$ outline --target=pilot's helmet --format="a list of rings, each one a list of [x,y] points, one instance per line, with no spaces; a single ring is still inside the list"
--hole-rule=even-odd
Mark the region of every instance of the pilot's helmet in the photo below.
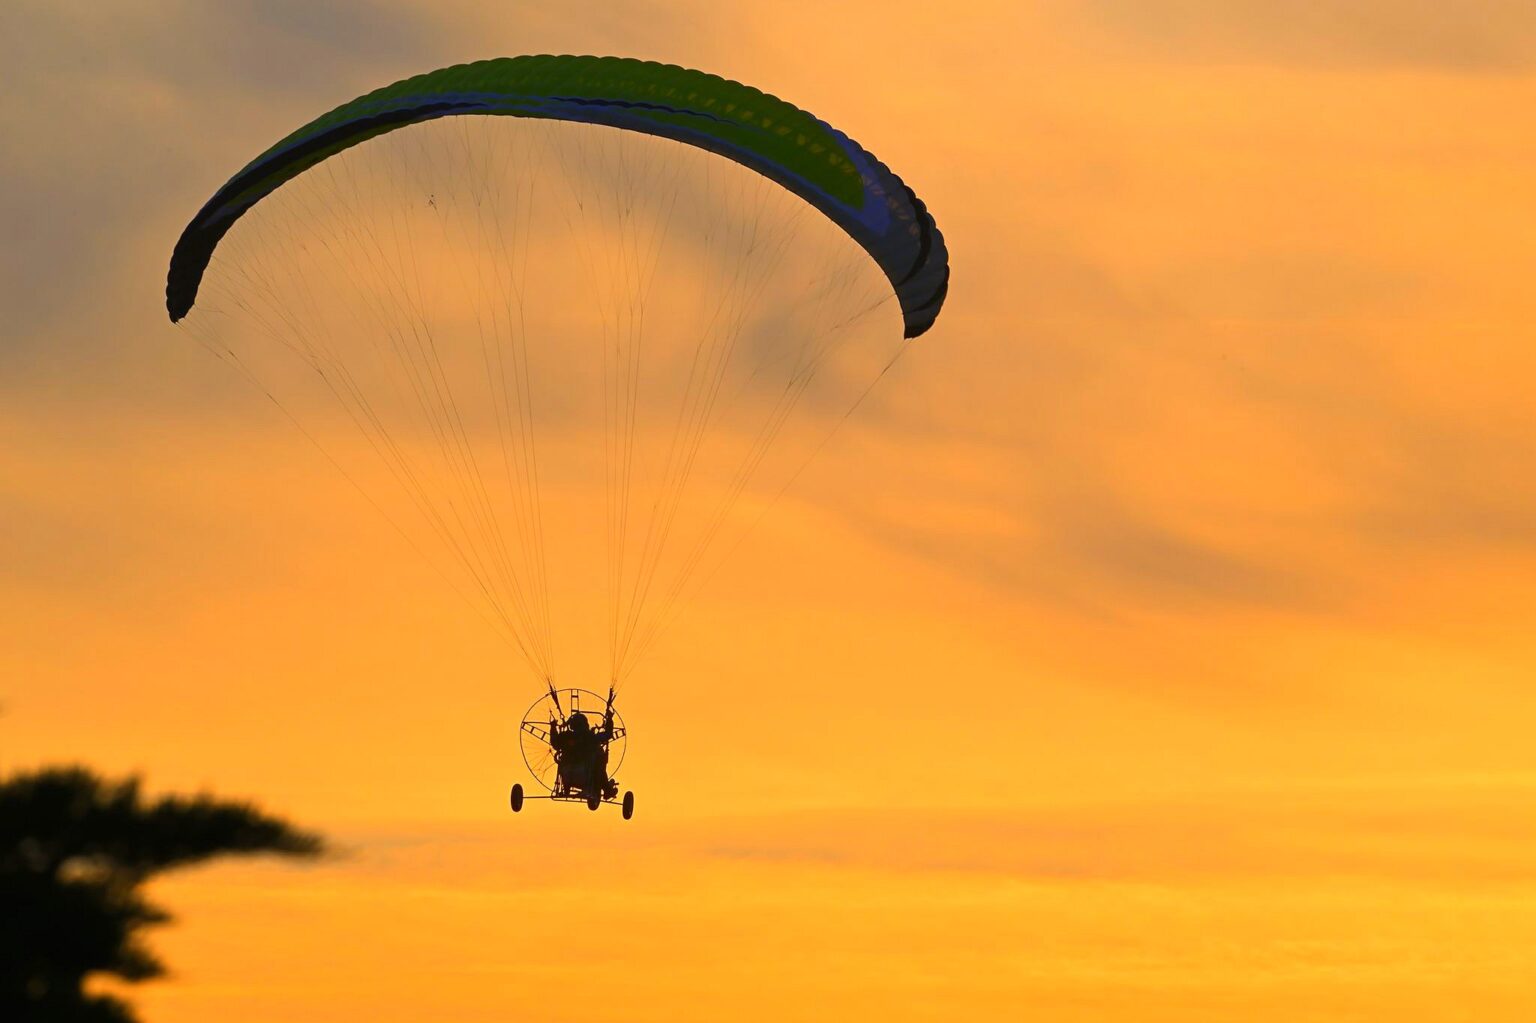
[[[589,731],[589,724],[586,718],[583,714],[576,712],[571,715],[567,723],[567,727],[574,731]]]

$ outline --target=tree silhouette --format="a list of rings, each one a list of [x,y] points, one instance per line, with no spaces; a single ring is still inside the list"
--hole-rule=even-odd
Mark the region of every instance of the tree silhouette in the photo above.
[[[132,1006],[117,997],[85,992],[84,983],[91,974],[106,974],[134,984],[162,975],[165,969],[143,943],[143,929],[172,919],[142,896],[143,884],[160,873],[226,855],[275,854],[311,858],[325,851],[323,840],[253,806],[203,795],[145,800],[137,777],[109,781],[80,766],[22,772],[0,782],[0,1019],[12,1023],[134,1023]]]

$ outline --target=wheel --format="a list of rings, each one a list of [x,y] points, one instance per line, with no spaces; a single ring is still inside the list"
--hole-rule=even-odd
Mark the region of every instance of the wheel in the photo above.
[[[592,793],[587,798],[587,805],[589,810],[596,811],[601,804],[601,795],[598,793]]]
[[[623,819],[627,820],[631,819],[633,815],[635,802],[634,794],[631,790],[624,793],[622,804],[622,815]]]
[[[519,812],[522,808],[524,800],[524,792],[521,784],[513,784],[510,796],[510,804],[512,812]]]

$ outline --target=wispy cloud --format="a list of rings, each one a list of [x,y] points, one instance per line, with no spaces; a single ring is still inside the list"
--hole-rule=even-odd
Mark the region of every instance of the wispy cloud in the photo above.
[[[1536,875],[1526,850],[1536,837],[1536,822],[1526,810],[1536,779],[1419,778],[1414,785],[1379,783],[1266,786],[1129,802],[988,810],[960,810],[918,806],[896,809],[843,809],[731,815],[650,823],[640,835],[607,828],[595,833],[564,820],[538,822],[572,841],[566,863],[549,863],[546,851],[507,843],[505,829],[434,825],[389,832],[360,830],[345,837],[364,871],[389,875],[400,871],[478,883],[488,876],[522,878],[521,887],[562,886],[622,852],[631,870],[650,871],[665,863],[737,862],[795,869],[980,875],[1034,882],[1081,881],[1184,885],[1216,882],[1354,878],[1435,887],[1454,877],[1461,884],[1532,884]]]
[[[1065,6],[1078,20],[1119,39],[1129,54],[1190,63],[1257,63],[1342,70],[1424,69],[1457,73],[1517,72],[1536,66],[1536,12],[1519,0],[1478,0],[1450,5],[1429,0],[1128,0],[1082,0]]]

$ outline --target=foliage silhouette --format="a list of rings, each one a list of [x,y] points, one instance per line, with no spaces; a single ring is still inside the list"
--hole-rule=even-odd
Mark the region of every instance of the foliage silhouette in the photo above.
[[[19,773],[0,781],[0,1019],[13,1023],[135,1023],[131,1005],[113,996],[87,992],[83,985],[92,974],[103,974],[131,984],[162,976],[165,968],[143,943],[144,928],[171,920],[168,913],[144,899],[142,885],[160,873],[226,855],[274,854],[310,858],[325,852],[323,840],[249,804],[202,795],[145,799],[137,777],[108,781],[84,767],[59,767]]]

